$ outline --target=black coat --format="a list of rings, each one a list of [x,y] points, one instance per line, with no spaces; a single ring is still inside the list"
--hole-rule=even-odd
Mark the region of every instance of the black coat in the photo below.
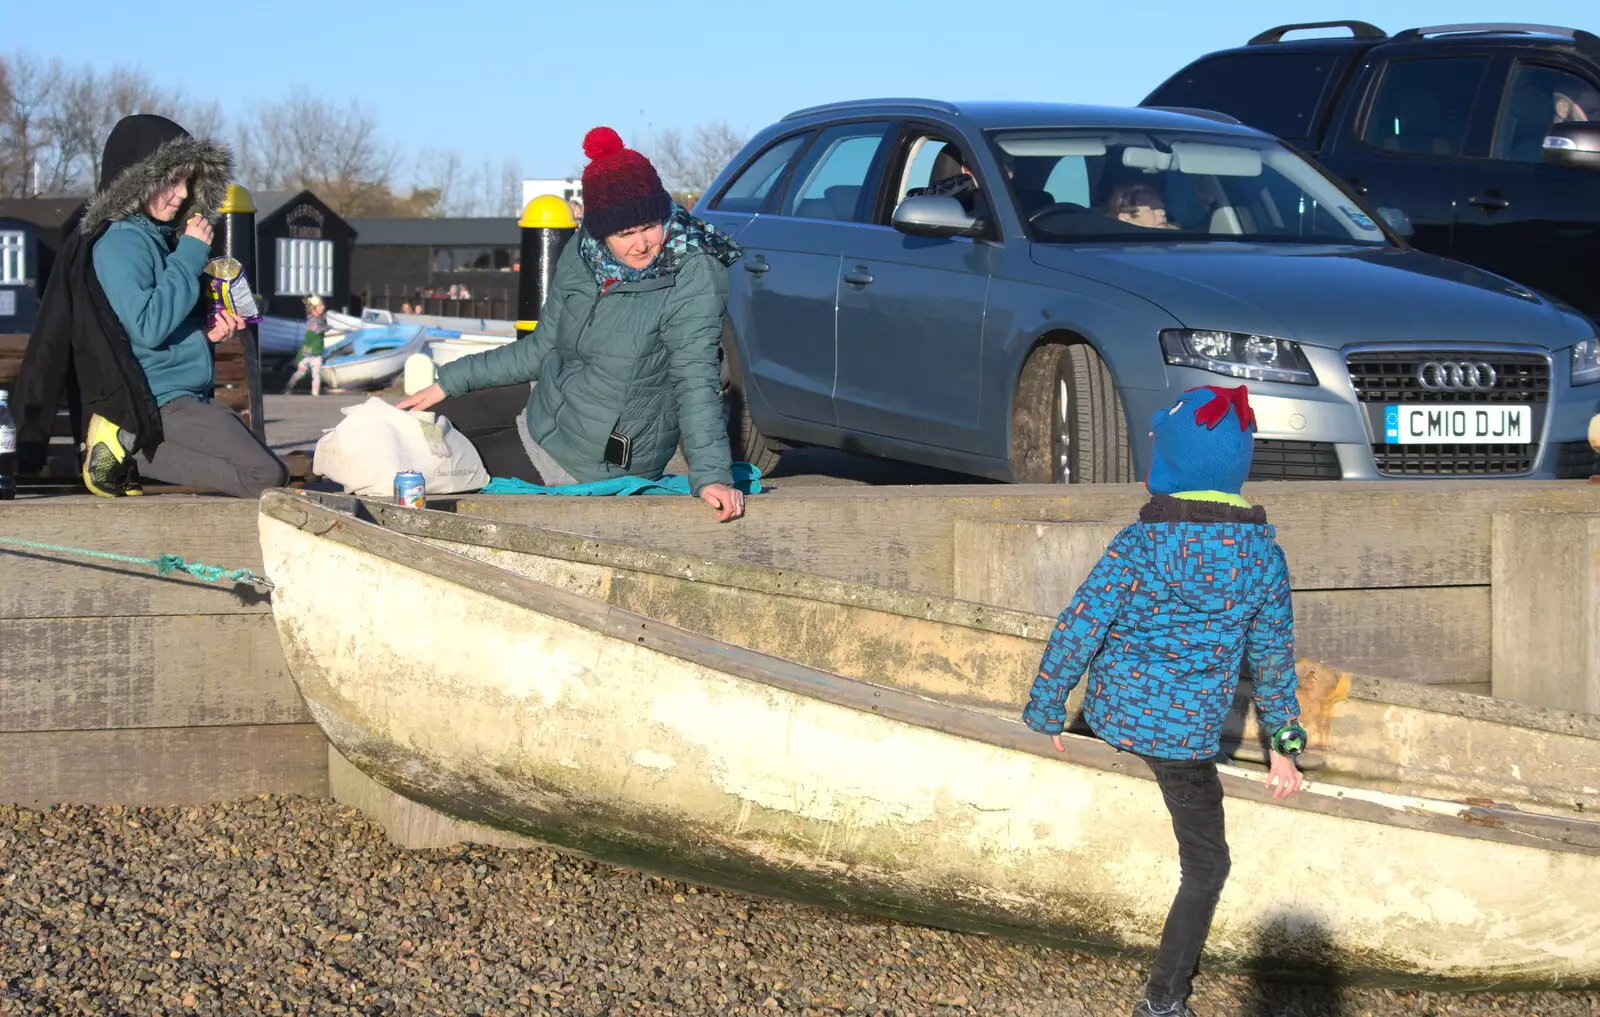
[[[74,229],[63,245],[46,288],[20,370],[12,402],[17,408],[17,466],[20,474],[36,473],[44,469],[54,420],[63,396],[73,409],[74,440],[82,443],[90,414],[98,414],[137,436],[137,449],[151,452],[163,439],[159,410],[123,327],[112,310],[92,266],[92,246],[109,224],[105,223],[90,237]]]
[[[191,212],[213,217],[225,196],[232,166],[227,150],[213,142],[193,138],[178,125],[162,117],[140,114],[120,120],[106,141],[99,189],[72,224],[51,272],[11,399],[17,426],[17,465],[19,473],[36,473],[44,468],[54,419],[64,396],[72,410],[74,437],[82,443],[90,415],[98,414],[136,437],[133,450],[151,454],[163,439],[161,415],[128,337],[110,305],[92,265],[93,246],[111,223],[141,211],[143,204],[177,178],[189,180],[191,199],[175,220],[182,223]]]

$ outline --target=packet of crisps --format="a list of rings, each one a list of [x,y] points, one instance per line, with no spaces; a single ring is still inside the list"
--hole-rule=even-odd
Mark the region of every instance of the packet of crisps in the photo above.
[[[213,313],[224,308],[235,314],[248,323],[259,323],[261,316],[240,262],[232,257],[219,257],[211,260],[204,266]]]

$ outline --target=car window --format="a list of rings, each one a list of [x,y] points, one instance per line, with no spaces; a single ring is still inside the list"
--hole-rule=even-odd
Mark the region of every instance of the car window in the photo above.
[[[1462,155],[1473,106],[1487,66],[1486,57],[1445,57],[1394,61],[1384,69],[1361,139],[1366,143],[1390,152],[1450,157]]]
[[[781,214],[797,217],[853,222],[865,221],[864,209],[870,204],[865,188],[890,124],[886,122],[839,124],[824,130],[810,147],[791,176]]]
[[[1390,243],[1380,226],[1319,170],[1287,145],[1260,137],[1148,130],[1081,131],[1041,130],[996,133],[992,138],[998,157],[1016,166],[1012,184],[1034,239],[1046,242],[1226,241],[1328,243],[1382,246]],[[1026,196],[1036,187],[1047,197],[1030,203]]]
[[[904,139],[901,158],[895,161],[902,166],[894,191],[892,209],[907,197],[925,194],[949,196],[959,200],[967,214],[990,221],[992,217],[975,169],[968,162],[969,157],[960,146],[940,135],[918,134]]]
[[[1498,160],[1540,163],[1543,141],[1549,127],[1558,122],[1600,120],[1600,95],[1590,83],[1574,74],[1550,67],[1519,62],[1513,71],[1498,116],[1493,155]]]
[[[713,207],[718,211],[752,213],[759,212],[774,187],[782,178],[784,171],[809,135],[802,133],[782,140],[757,155],[730,183]]]
[[[1231,115],[1249,125],[1287,139],[1301,140],[1310,136],[1316,112],[1327,83],[1342,60],[1336,53],[1260,53],[1226,55],[1202,60],[1168,81],[1143,103],[1150,106],[1178,106],[1206,109]]]

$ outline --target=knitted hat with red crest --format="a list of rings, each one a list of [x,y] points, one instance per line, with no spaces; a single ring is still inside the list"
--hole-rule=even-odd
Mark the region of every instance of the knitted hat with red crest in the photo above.
[[[644,155],[626,147],[614,129],[602,126],[588,131],[583,142],[583,150],[590,161],[583,171],[584,228],[592,235],[600,238],[635,227],[664,221],[670,212],[671,200],[655,168]]]
[[[1205,386],[1185,391],[1170,409],[1156,412],[1151,421],[1153,461],[1146,487],[1154,494],[1174,494],[1182,492],[1213,491],[1238,495],[1250,472],[1256,423],[1246,387]]]

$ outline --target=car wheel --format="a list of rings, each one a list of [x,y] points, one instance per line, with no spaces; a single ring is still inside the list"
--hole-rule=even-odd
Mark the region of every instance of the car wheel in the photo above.
[[[724,423],[727,430],[733,460],[747,462],[756,467],[763,476],[769,475],[779,462],[781,452],[770,447],[750,418],[736,346],[731,329],[725,328],[721,343],[721,381]]]
[[[1012,468],[1018,483],[1128,483],[1134,480],[1126,416],[1113,379],[1104,362],[1090,346],[1078,345],[1044,345],[1031,352],[1019,380],[1012,420]]]

